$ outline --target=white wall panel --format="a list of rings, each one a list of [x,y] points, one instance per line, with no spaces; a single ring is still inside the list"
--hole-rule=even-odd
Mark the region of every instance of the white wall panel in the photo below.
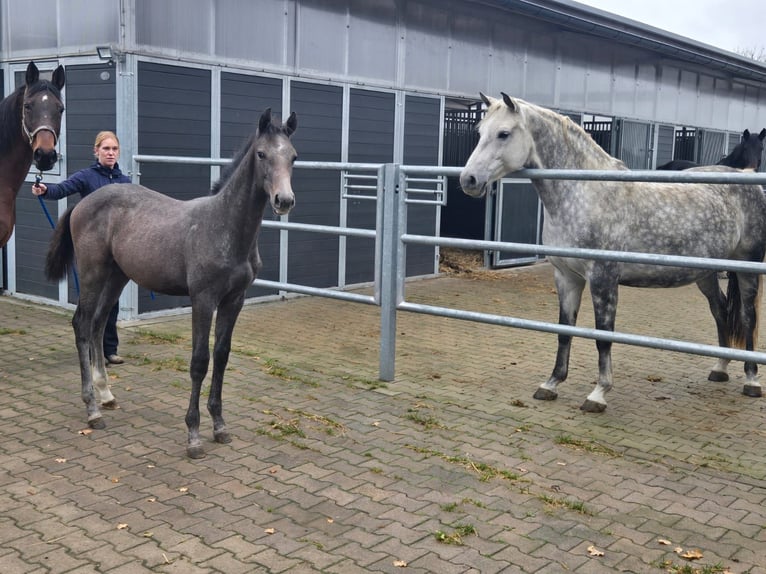
[[[392,83],[396,81],[397,66],[398,42],[396,6],[394,0],[366,0],[351,2],[349,36],[348,73],[351,77],[364,78],[372,78]]]
[[[478,86],[484,86],[488,85],[490,57],[491,24],[486,18],[469,14],[455,14],[452,20],[452,39],[449,52],[449,89],[459,92],[467,92],[476,91]]]
[[[214,52],[219,57],[252,60],[256,62],[270,63],[279,66],[288,65],[286,48],[289,36],[285,34],[294,17],[293,10],[285,12],[285,4],[283,0],[259,0],[255,3],[251,0],[226,0],[226,2],[218,2],[215,7],[214,29],[215,33]]]
[[[405,72],[404,77],[406,85],[421,88],[430,88],[434,90],[445,90],[448,84],[447,69],[447,58],[450,40],[447,33],[450,28],[450,14],[445,4],[433,5],[409,1],[406,5],[405,58]]]

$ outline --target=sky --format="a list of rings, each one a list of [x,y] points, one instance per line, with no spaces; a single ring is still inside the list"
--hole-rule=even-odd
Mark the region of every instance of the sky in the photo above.
[[[766,45],[766,0],[574,0],[581,3],[670,32],[732,52],[737,52],[743,49],[758,52]]]

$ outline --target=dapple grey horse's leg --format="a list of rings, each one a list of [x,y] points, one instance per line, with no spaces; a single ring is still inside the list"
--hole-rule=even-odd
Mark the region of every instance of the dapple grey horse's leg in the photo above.
[[[94,330],[92,306],[94,301],[85,292],[81,292],[80,300],[73,317],[72,322],[81,371],[81,397],[86,406],[87,421],[90,428],[103,429],[105,425],[95,395],[93,385],[93,372],[91,358],[93,350]]]
[[[711,313],[716,323],[719,347],[729,347],[730,343],[726,315],[726,303],[725,296],[720,287],[717,272],[714,272],[697,281],[697,286],[707,299]],[[730,360],[719,358],[708,376],[708,380],[718,382],[725,382],[729,380],[729,376],[727,371]]]
[[[592,274],[590,278],[590,287],[595,317],[595,326],[597,330],[614,331],[618,294],[618,275],[615,263],[598,263],[594,265]],[[613,379],[611,355],[612,342],[596,340],[599,358],[599,377],[597,385],[581,406],[581,410],[594,413],[603,412],[606,408],[605,394],[613,387]]]
[[[223,301],[218,307],[215,331],[215,341],[213,355],[213,370],[208,405],[208,410],[213,419],[214,441],[221,443],[231,443],[231,437],[227,430],[222,414],[222,390],[224,375],[230,352],[232,336],[235,324],[244,302],[244,292],[235,296],[230,300]]]
[[[559,325],[575,325],[586,280],[577,275],[565,273],[556,268],[554,276],[559,300]],[[538,387],[533,397],[539,400],[553,400],[557,398],[557,385],[567,379],[572,337],[567,335],[558,335],[558,349],[554,369],[549,379]]]
[[[745,336],[745,350],[754,351],[757,328],[757,305],[759,298],[761,275],[746,273],[737,273],[740,288],[742,323]],[[743,390],[744,395],[752,397],[762,397],[762,388],[760,383],[757,379],[758,368],[756,363],[752,361],[746,361],[744,367],[746,378]]]
[[[200,421],[199,402],[202,384],[208,370],[210,354],[209,347],[209,336],[211,328],[214,305],[208,301],[197,298],[192,300],[192,355],[190,363],[190,376],[192,385],[190,399],[185,419],[188,431],[187,454],[190,458],[197,459],[205,456],[201,443],[199,432]]]

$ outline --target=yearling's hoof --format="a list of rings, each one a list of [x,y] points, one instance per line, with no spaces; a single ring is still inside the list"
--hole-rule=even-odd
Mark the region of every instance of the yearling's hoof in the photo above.
[[[194,459],[200,459],[205,457],[205,453],[201,445],[195,446],[187,446],[187,454],[189,458]]]
[[[97,430],[102,430],[106,428],[106,424],[102,417],[98,417],[88,421],[89,428]]]
[[[540,400],[551,401],[557,399],[557,392],[539,386],[533,396],[534,399]]]
[[[722,371],[718,371],[712,370],[708,376],[708,380],[714,382],[729,382],[729,377],[728,373]]]
[[[113,399],[113,400],[102,403],[101,404],[101,408],[103,409],[110,410],[114,410],[118,408],[117,401]]]
[[[599,413],[604,412],[606,408],[606,404],[586,399],[586,401],[581,405],[580,409],[585,412],[595,413]]]
[[[745,384],[743,387],[743,393],[745,396],[757,398],[762,397],[762,387],[757,385],[751,385]]]
[[[222,444],[226,444],[231,443],[232,439],[231,435],[226,431],[220,431],[214,434],[214,438],[215,442]]]

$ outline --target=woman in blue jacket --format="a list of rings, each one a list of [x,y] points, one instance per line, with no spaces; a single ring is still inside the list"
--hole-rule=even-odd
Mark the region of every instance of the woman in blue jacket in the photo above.
[[[67,179],[58,184],[52,183],[47,185],[41,182],[33,185],[32,190],[34,195],[41,196],[48,200],[57,200],[76,193],[84,197],[105,185],[113,183],[130,183],[131,179],[122,173],[117,162],[120,150],[118,137],[112,131],[102,131],[97,134],[94,145],[94,153],[96,160],[94,164],[73,174]],[[111,310],[106,325],[103,341],[103,352],[108,364],[121,364],[125,361],[118,355],[118,346],[119,342],[116,325],[120,304],[116,304]]]

